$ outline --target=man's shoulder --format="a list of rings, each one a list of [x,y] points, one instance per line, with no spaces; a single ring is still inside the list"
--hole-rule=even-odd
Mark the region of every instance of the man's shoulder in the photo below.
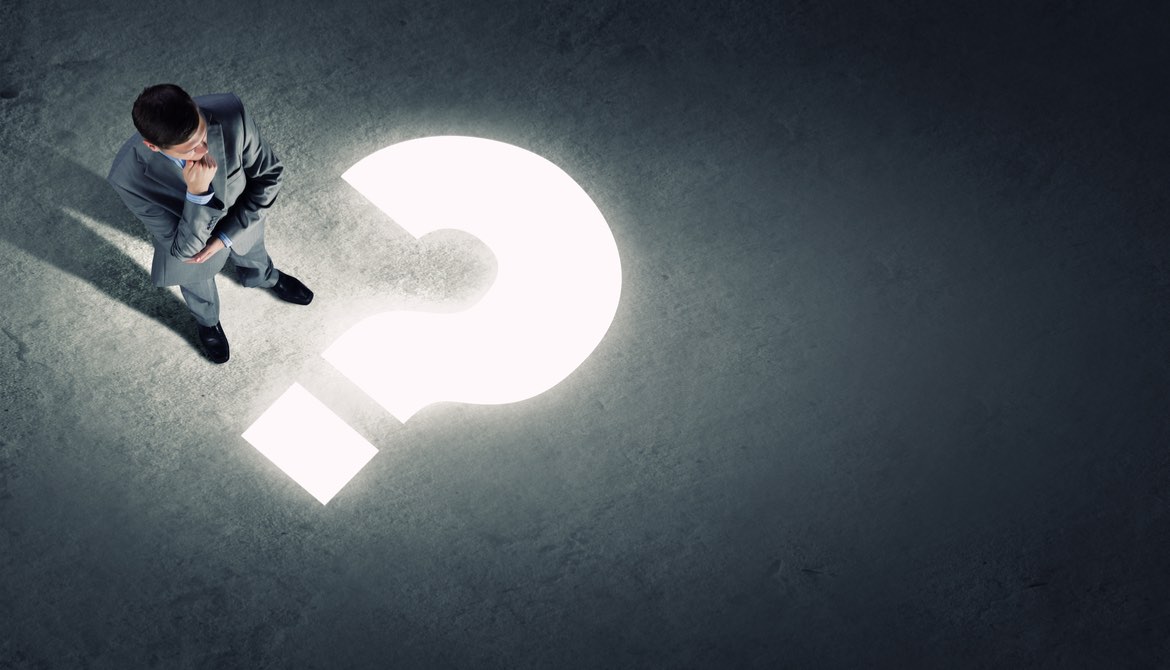
[[[131,181],[141,173],[144,160],[139,151],[139,147],[143,147],[141,135],[136,132],[123,143],[116,154],[107,176],[108,181],[115,184],[120,184]]]
[[[193,98],[198,107],[218,118],[230,118],[241,115],[243,111],[243,103],[237,95],[229,92],[196,96]]]

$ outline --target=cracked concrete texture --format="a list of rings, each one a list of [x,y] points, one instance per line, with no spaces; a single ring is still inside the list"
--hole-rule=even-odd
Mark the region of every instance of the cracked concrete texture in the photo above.
[[[1116,10],[1090,4],[637,2],[373,3],[31,3],[0,3],[0,450],[0,668],[411,667],[1154,667],[1168,663],[1168,437],[1166,151],[1167,8],[1151,2]],[[497,271],[490,250],[462,233],[406,236],[339,178],[373,149],[439,133],[508,141],[548,158],[574,177],[608,218],[623,261],[623,294],[613,326],[594,354],[566,381],[532,400],[498,407],[436,404],[400,426],[317,356],[361,316],[389,309],[458,310],[482,296]],[[176,292],[149,286],[147,234],[102,181],[116,148],[132,131],[128,108],[143,86],[167,80],[196,93],[237,92],[286,166],[285,186],[268,222],[268,246],[278,266],[303,279],[318,296],[304,309],[219,278],[232,362],[216,367],[197,354],[193,324]],[[381,452],[324,508],[239,436],[291,382],[303,383],[374,443]]]

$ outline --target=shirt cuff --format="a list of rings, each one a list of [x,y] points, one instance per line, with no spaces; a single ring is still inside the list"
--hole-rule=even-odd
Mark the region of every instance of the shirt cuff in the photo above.
[[[217,232],[216,234],[219,238],[225,245],[225,247],[230,248],[232,247],[232,243],[229,237],[225,233],[221,232]]]
[[[210,202],[214,194],[214,191],[210,191],[206,194],[202,195],[195,195],[187,192],[186,196],[187,200],[193,203],[201,205],[205,205]]]

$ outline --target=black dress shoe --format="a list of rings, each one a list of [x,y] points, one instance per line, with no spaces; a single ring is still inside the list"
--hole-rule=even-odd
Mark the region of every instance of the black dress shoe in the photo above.
[[[278,282],[271,289],[282,300],[293,303],[303,305],[309,304],[313,298],[313,292],[297,279],[283,272],[280,272]]]
[[[208,356],[214,363],[221,364],[229,360],[229,345],[225,334],[220,324],[218,322],[215,326],[209,327],[198,324],[199,338]]]

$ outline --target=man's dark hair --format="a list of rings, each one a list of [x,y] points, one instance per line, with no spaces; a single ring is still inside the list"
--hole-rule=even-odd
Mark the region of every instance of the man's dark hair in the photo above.
[[[182,88],[173,84],[157,84],[144,89],[133,105],[132,116],[135,127],[145,140],[162,148],[167,148],[186,142],[199,127],[199,112],[196,103]]]

